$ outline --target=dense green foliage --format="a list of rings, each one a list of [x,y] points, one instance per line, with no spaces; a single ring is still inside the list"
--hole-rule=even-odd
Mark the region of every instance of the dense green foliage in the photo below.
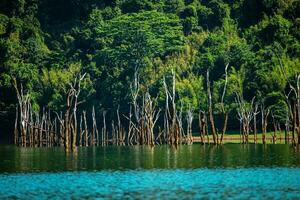
[[[277,110],[279,118],[286,107],[282,106],[284,99],[283,93],[287,86],[288,81],[293,81],[295,74],[300,73],[300,1],[296,0],[175,0],[115,0],[111,1],[81,0],[1,0],[0,5],[0,110],[7,110],[13,113],[16,102],[15,93],[11,83],[14,77],[30,95],[37,111],[43,106],[56,110],[63,109],[65,101],[64,90],[68,86],[68,82],[79,71],[88,72],[80,98],[85,102],[79,107],[88,109],[95,104],[97,109],[114,110],[120,105],[122,111],[128,110],[131,99],[130,86],[133,82],[134,72],[138,68],[142,91],[149,90],[153,96],[159,95],[159,103],[163,105],[164,94],[162,81],[164,77],[171,82],[171,69],[176,71],[178,104],[183,104],[184,109],[190,107],[195,110],[207,108],[205,75],[208,68],[211,73],[211,80],[213,84],[215,106],[218,107],[224,83],[224,71],[226,64],[229,64],[229,78],[228,89],[225,96],[226,109],[232,110],[235,92],[243,93],[244,98],[249,101],[255,96],[258,101],[263,101]]]

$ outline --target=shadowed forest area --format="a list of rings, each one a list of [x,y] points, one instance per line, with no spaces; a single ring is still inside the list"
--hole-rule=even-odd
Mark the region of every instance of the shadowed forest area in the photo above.
[[[27,146],[64,146],[67,150],[74,149],[78,146],[119,145],[191,144],[197,135],[202,143],[222,144],[228,131],[235,131],[241,134],[241,143],[248,143],[250,134],[257,143],[257,133],[261,134],[262,143],[266,142],[267,132],[272,132],[271,136],[275,142],[278,132],[284,132],[285,141],[295,145],[300,143],[300,1],[296,0],[144,0],[64,0],[1,0],[0,5],[0,128],[1,143],[6,142]]]

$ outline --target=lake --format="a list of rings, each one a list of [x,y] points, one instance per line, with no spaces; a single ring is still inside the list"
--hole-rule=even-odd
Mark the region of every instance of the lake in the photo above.
[[[62,148],[25,148],[10,146],[0,146],[0,199],[115,199],[229,199],[300,199],[300,153],[298,149],[292,148],[288,145],[259,145],[251,144],[247,145],[233,144],[227,144],[220,146],[193,144],[195,145],[184,145],[177,148],[164,145],[152,148],[144,146],[122,147],[113,146],[103,147],[79,147],[77,153],[66,154]]]

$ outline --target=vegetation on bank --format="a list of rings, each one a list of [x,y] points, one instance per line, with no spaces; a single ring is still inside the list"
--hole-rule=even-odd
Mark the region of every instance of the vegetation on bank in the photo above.
[[[267,132],[265,135],[265,144],[287,144],[292,143],[292,136],[291,138],[292,133],[291,132],[286,134],[285,132],[276,132],[276,134],[273,133],[275,132]],[[229,132],[224,136],[223,143],[225,144],[232,143],[236,143],[241,144],[243,139],[241,134],[236,132]],[[263,135],[262,133],[258,133],[256,138],[254,135],[249,135],[248,143],[251,144],[264,144]],[[200,136],[199,138],[199,133],[193,133],[193,143],[202,143]],[[204,142],[208,144],[208,141],[213,144],[213,139],[211,135],[209,135],[209,138],[204,138]]]
[[[202,138],[209,133],[213,138],[213,144],[222,143],[227,130],[240,128],[243,137],[242,142],[247,144],[250,133],[256,135],[258,128],[265,135],[268,130],[283,130],[290,132],[294,143],[299,142],[300,134],[300,91],[299,87],[300,57],[300,2],[295,0],[230,1],[226,0],[166,0],[162,1],[148,0],[79,1],[75,0],[62,1],[56,0],[5,0],[0,3],[0,113],[5,118],[16,114],[15,128],[14,141],[24,146],[63,145],[68,149],[80,145],[122,144],[191,143],[192,132],[199,129]],[[2,119],[1,126],[9,125]]]

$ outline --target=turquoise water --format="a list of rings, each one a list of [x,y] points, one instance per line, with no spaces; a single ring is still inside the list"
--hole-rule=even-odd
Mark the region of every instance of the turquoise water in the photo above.
[[[0,195],[1,199],[50,199],[54,198],[59,199],[93,199],[97,198],[130,199],[197,199],[204,198],[223,199],[227,198],[240,199],[300,199],[300,170],[287,168],[251,168],[249,169],[213,169],[173,170],[144,170],[84,172],[37,173],[2,175],[0,177]]]
[[[32,149],[18,148],[10,146],[0,146],[0,199],[300,199],[300,152],[287,145],[241,145],[233,144],[219,147],[198,145],[182,146],[176,149],[165,146],[159,146],[154,148],[146,147],[129,147],[79,148],[77,154],[65,154],[61,148],[48,148]]]

